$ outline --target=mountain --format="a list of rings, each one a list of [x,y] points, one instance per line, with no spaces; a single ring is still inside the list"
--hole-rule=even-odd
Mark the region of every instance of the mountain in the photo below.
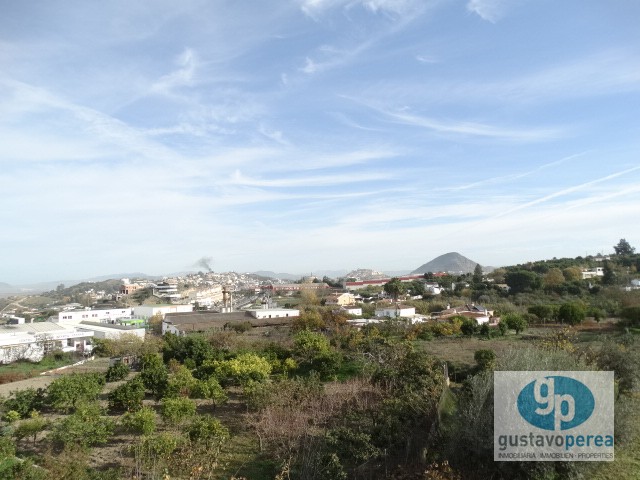
[[[278,273],[271,271],[256,271],[251,273],[259,276],[283,280],[288,280],[293,281],[298,280],[302,277],[300,275],[296,275],[285,273]]]
[[[473,273],[477,262],[471,260],[456,252],[451,252],[435,258],[432,260],[424,264],[411,273],[415,274],[431,272],[445,272],[458,274],[463,273]]]

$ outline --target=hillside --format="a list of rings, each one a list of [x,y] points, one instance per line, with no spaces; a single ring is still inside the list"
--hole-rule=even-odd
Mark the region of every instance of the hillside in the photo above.
[[[456,252],[451,252],[435,258],[419,267],[411,273],[415,274],[431,272],[446,272],[459,274],[462,273],[472,273],[477,263]]]

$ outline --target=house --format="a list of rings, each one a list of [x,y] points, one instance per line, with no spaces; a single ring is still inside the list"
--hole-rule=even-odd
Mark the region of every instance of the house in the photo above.
[[[91,339],[94,335],[92,331],[87,329],[81,329],[68,325],[62,325],[52,322],[38,322],[32,323],[0,326],[0,364],[10,363],[17,360],[27,360],[37,362],[42,360],[43,356],[50,351],[57,350],[68,352],[89,353],[92,349]]]
[[[348,292],[344,293],[336,293],[332,294],[326,298],[325,305],[337,305],[341,306],[354,305],[355,303],[355,295],[351,293]]]
[[[430,294],[433,295],[440,295],[443,289],[437,282],[425,282],[424,286],[425,290],[425,292]]]
[[[339,310],[349,315],[361,317],[362,315],[362,309],[361,307],[353,306],[344,306]]]
[[[382,318],[386,317],[390,318],[409,317],[415,316],[416,312],[414,307],[398,304],[393,304],[380,307],[375,309],[375,317]]]
[[[581,273],[582,275],[582,280],[596,277],[600,277],[604,276],[604,268],[602,267],[594,267],[596,268],[588,269],[583,269]]]
[[[494,318],[494,311],[486,309],[484,306],[473,304],[469,305],[465,305],[460,307],[455,307],[451,308],[448,304],[448,308],[442,311],[433,313],[432,316],[437,320],[447,320],[456,316],[461,316],[475,319],[478,324],[493,323],[491,318]]]

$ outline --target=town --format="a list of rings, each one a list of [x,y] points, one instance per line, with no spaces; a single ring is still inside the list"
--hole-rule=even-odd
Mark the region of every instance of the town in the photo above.
[[[630,418],[637,414],[640,355],[640,255],[622,238],[610,254],[536,261],[515,266],[485,267],[455,252],[440,256],[408,273],[392,276],[370,269],[357,269],[339,278],[304,276],[294,281],[250,273],[202,271],[160,278],[122,278],[58,287],[52,291],[0,298],[0,389],[4,448],[13,452],[0,471],[27,472],[23,478],[43,478],[70,462],[93,479],[182,477],[180,471],[191,471],[189,478],[228,478],[228,468],[237,472],[232,478],[282,478],[283,472],[297,472],[298,478],[378,478],[382,471],[428,476],[411,478],[484,478],[495,475],[513,476],[524,465],[514,461],[503,467],[488,461],[491,444],[486,395],[492,371],[517,368],[545,370],[555,366],[614,370],[618,392],[616,421],[625,426],[617,438],[616,458],[634,458],[640,433]],[[597,478],[603,471],[595,465],[573,464],[570,468]],[[405,466],[395,470],[401,456]]]

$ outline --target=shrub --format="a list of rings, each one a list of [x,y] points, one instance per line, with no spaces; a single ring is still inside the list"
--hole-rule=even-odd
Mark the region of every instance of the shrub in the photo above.
[[[198,381],[191,395],[195,398],[210,399],[214,407],[227,401],[228,398],[223,388],[215,377],[211,377],[208,379]]]
[[[119,386],[108,394],[108,401],[109,409],[115,411],[127,411],[129,412],[138,410],[141,408],[145,393],[144,385],[140,377],[136,377],[131,380]]]
[[[3,405],[4,411],[14,411],[18,412],[21,418],[27,418],[32,411],[40,411],[44,405],[45,399],[45,393],[44,389],[39,389],[30,388],[10,393],[11,397],[5,400]]]
[[[108,368],[106,373],[105,378],[107,382],[113,382],[123,380],[127,377],[130,371],[130,367],[123,363],[119,362],[113,365]]]
[[[192,442],[197,442],[205,445],[208,450],[219,450],[224,441],[225,441],[230,437],[229,430],[216,419],[209,416],[197,416],[188,426],[186,430],[187,435]]]
[[[494,351],[490,349],[479,349],[474,354],[474,359],[477,365],[480,370],[492,370],[495,365],[496,355]]]
[[[75,374],[65,375],[53,381],[48,387],[46,391],[47,403],[56,410],[69,411],[84,402],[90,402],[96,399],[105,384],[105,379],[103,375],[99,374]]]
[[[24,438],[32,438],[33,444],[35,445],[37,439],[37,435],[45,429],[46,429],[49,423],[47,420],[37,415],[36,414],[33,418],[21,421],[19,425],[15,429],[13,435],[18,441],[22,440]]]
[[[102,416],[102,411],[98,405],[94,404],[90,405],[79,405],[76,412],[55,423],[50,436],[52,440],[65,446],[72,446],[85,449],[95,445],[106,443],[113,432],[114,428],[114,422],[110,419]]]
[[[21,418],[21,416],[19,412],[14,410],[9,410],[4,414],[3,419],[4,420],[8,423],[13,423],[17,421]]]
[[[194,401],[186,398],[162,398],[161,411],[162,417],[167,421],[171,423],[178,423],[196,414],[196,405]]]
[[[153,354],[147,354],[142,357],[141,362],[141,370],[140,377],[146,389],[150,390],[154,396],[158,399],[163,397],[168,385],[168,370],[164,364],[160,356]]]
[[[141,409],[134,412],[129,412],[124,415],[122,419],[122,425],[125,430],[138,434],[146,435],[150,435],[156,430],[157,422],[157,416],[154,410],[148,407],[142,407]]]
[[[466,318],[464,321],[463,319],[460,329],[463,334],[468,336],[472,335],[477,332],[478,325],[477,320],[472,318]]]
[[[250,381],[263,381],[267,379],[271,372],[271,366],[268,360],[254,353],[245,353],[239,355],[235,358],[229,360],[216,362],[216,373],[219,378],[224,378],[235,382],[236,383],[244,384]]]

